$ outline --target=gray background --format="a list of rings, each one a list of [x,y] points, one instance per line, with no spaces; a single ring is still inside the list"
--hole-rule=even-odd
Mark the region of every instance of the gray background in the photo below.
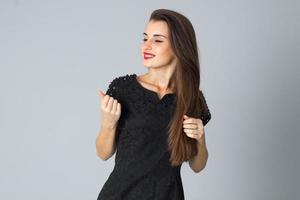
[[[0,173],[0,199],[61,200],[71,199],[92,200],[96,198],[114,165],[114,156],[106,162],[96,156],[95,141],[99,129],[100,113],[100,100],[97,94],[98,89],[106,90],[110,81],[117,76],[134,73],[141,74],[146,73],[139,50],[139,45],[142,40],[142,33],[152,10],[159,8],[173,9],[187,16],[193,23],[197,36],[201,59],[202,87],[213,117],[206,127],[206,139],[209,152],[209,158],[206,168],[198,174],[193,173],[186,162],[181,170],[186,200],[218,200],[222,199],[235,200],[266,200],[299,199],[299,131],[300,114],[299,65],[299,1],[236,0],[232,1],[140,1],[58,0],[54,1],[22,0],[0,0],[0,154],[1,158]]]

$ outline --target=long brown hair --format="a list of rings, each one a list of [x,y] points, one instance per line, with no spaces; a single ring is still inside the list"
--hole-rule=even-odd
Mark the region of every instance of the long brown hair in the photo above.
[[[171,46],[175,55],[178,59],[177,65],[169,83],[168,87],[173,87],[176,94],[176,109],[170,122],[168,125],[168,146],[170,153],[170,162],[172,166],[177,166],[190,159],[198,153],[197,144],[196,140],[187,136],[183,131],[182,123],[184,114],[191,117],[199,117],[203,111],[203,100],[201,100],[201,91],[199,90],[200,82],[200,68],[196,38],[194,29],[189,19],[178,12],[166,9],[157,9],[152,12],[149,21],[163,21],[167,23],[169,31]]]

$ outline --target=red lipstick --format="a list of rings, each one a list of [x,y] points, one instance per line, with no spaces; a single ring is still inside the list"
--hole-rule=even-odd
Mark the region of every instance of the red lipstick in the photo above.
[[[144,52],[144,59],[150,59],[156,56],[153,54]]]

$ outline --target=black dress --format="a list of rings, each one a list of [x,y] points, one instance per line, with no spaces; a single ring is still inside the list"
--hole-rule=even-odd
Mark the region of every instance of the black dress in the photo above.
[[[117,77],[111,82],[106,93],[118,100],[121,105],[121,114],[116,131],[116,141],[117,149],[115,157],[115,165],[99,194],[97,200],[184,200],[184,192],[180,172],[181,166],[172,167],[169,162],[170,155],[167,149],[167,136],[166,127],[175,109],[175,99],[176,95],[172,93],[166,94],[159,100],[157,93],[142,86],[136,78],[136,74],[127,75]],[[204,126],[210,119],[209,111],[202,119]]]

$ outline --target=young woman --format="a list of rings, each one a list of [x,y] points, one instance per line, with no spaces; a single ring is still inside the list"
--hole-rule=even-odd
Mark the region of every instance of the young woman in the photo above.
[[[186,17],[175,11],[163,9],[153,11],[143,34],[143,41],[141,45],[141,50],[144,65],[149,71],[143,75],[132,74],[116,77],[110,84],[106,93],[100,91],[102,119],[100,131],[96,141],[97,154],[101,159],[106,160],[116,152],[114,168],[104,185],[98,196],[98,200],[184,200],[184,193],[180,171],[182,163],[187,160],[191,169],[196,173],[200,172],[205,166],[208,158],[208,153],[205,141],[204,127],[211,118],[203,93],[199,88],[200,84],[200,70],[195,32],[191,23]]]

